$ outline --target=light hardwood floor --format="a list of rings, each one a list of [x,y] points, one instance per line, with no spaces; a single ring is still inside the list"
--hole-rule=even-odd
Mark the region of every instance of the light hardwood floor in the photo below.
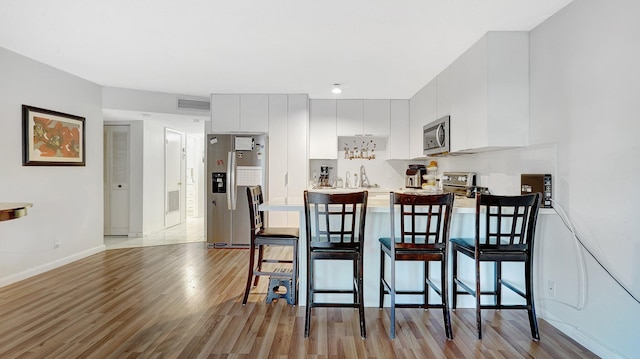
[[[194,218],[196,217],[187,217],[183,223],[149,235],[141,237],[115,236],[104,236],[104,243],[107,249],[129,248],[151,246],[173,244],[183,243],[202,242],[206,241],[204,230],[204,217]]]
[[[389,320],[388,310],[366,309],[368,339],[360,339],[357,311],[339,308],[314,308],[310,337],[304,340],[304,307],[287,306],[285,299],[265,304],[266,278],[261,280],[245,307],[240,304],[246,277],[247,249],[206,249],[204,243],[181,244],[109,250],[0,289],[0,358],[365,358],[585,358],[596,357],[541,319],[540,326],[542,341],[531,341],[526,314],[522,311],[483,311],[483,341],[476,340],[474,311],[461,308],[452,314],[454,338],[451,342],[445,339],[440,310],[400,309],[397,314],[397,338],[391,341],[388,336]]]

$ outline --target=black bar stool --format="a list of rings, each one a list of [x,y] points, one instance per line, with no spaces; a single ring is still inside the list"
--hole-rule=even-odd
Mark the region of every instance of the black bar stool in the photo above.
[[[358,308],[359,313],[361,337],[366,339],[363,290],[363,245],[368,191],[361,192],[332,194],[304,191],[307,244],[307,287],[305,329],[304,337],[308,338],[310,329],[311,311],[313,307],[349,307]],[[352,281],[353,285],[352,289],[316,288],[314,280],[315,276],[314,263],[319,260],[346,260],[352,262],[353,277]],[[314,294],[346,294],[353,294],[353,302],[337,303],[317,302]]]
[[[518,196],[477,195],[476,199],[475,228],[475,238],[454,238],[450,239],[453,255],[453,307],[455,311],[457,303],[457,295],[462,294],[470,295],[475,297],[478,338],[482,340],[481,321],[481,309],[526,309],[528,313],[532,338],[536,341],[540,339],[535,311],[533,288],[533,253],[536,223],[540,204],[540,193]],[[502,262],[524,262],[525,290],[521,290],[501,277]],[[466,284],[458,278],[458,252],[475,260],[475,286]],[[494,262],[494,269],[493,290],[481,290],[480,262]],[[510,305],[502,303],[502,286],[511,290],[526,300],[526,305]],[[484,295],[494,296],[494,304],[482,304],[480,298]]]
[[[444,324],[446,335],[449,340],[453,339],[449,306],[447,300],[448,288],[447,244],[450,228],[450,221],[454,198],[453,193],[437,195],[424,195],[400,193],[390,193],[390,199],[391,237],[380,238],[380,285],[379,308],[383,309],[384,295],[390,295],[390,337],[395,339],[395,308],[442,308]],[[396,265],[397,261],[417,261],[423,263],[423,276],[422,287],[418,290],[396,290]],[[423,304],[416,304],[396,303],[396,295],[418,295],[423,295]],[[440,287],[429,277],[429,266],[431,261],[440,262]],[[441,304],[429,304],[429,288],[433,289],[441,298]],[[385,266],[386,257],[390,258],[390,280],[385,279]],[[396,237],[396,229],[399,223],[399,235]]]
[[[264,227],[264,213],[257,208],[264,202],[262,191],[260,186],[247,187],[247,193],[251,227],[251,236],[248,277],[242,303],[246,304],[253,280],[253,286],[257,286],[259,277],[266,275],[276,277],[280,279],[284,278],[291,281],[290,286],[291,292],[287,292],[288,298],[288,303],[293,304],[297,303],[298,293],[298,256],[299,228],[289,227]],[[265,258],[264,253],[264,247],[269,246],[291,246],[293,251],[292,259]],[[271,270],[263,270],[263,263],[285,263],[291,265],[291,271],[284,271],[278,267]],[[256,250],[258,254],[257,262],[255,258]],[[269,288],[270,292],[274,288]]]

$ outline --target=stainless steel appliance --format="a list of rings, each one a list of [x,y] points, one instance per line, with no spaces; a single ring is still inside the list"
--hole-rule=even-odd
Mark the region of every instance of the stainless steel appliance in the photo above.
[[[424,126],[423,127],[423,154],[427,156],[440,156],[448,154],[450,150],[450,116],[445,116]]]
[[[326,188],[328,187],[332,187],[330,183],[330,175],[329,171],[330,167],[325,165],[322,165],[320,170],[320,174],[319,178],[318,187],[322,187]]]
[[[206,139],[207,153],[206,172],[208,176],[207,187],[207,209],[206,213],[207,223],[207,244],[209,248],[218,247],[248,247],[250,243],[250,230],[248,201],[246,191],[247,186],[258,185],[263,186],[263,193],[267,194],[267,136],[263,134],[250,135],[246,134],[208,134]]]
[[[427,181],[423,177],[426,173],[426,168],[424,165],[416,164],[410,164],[408,169],[406,170],[405,177],[405,188],[422,188],[422,184]]]
[[[469,191],[476,186],[476,176],[474,172],[444,172],[441,178],[443,190],[445,192],[450,192],[456,195],[461,196],[467,196]]]

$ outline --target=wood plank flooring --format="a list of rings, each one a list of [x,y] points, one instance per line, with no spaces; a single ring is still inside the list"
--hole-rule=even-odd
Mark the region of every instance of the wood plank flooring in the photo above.
[[[0,358],[471,358],[596,358],[593,354],[540,319],[541,342],[532,342],[525,311],[483,311],[483,340],[476,340],[474,310],[460,309],[452,313],[454,341],[445,340],[441,310],[401,309],[397,311],[396,340],[389,340],[389,310],[366,309],[368,339],[360,339],[357,310],[345,308],[315,308],[313,314],[310,339],[303,339],[304,307],[289,307],[284,299],[265,304],[266,278],[262,279],[244,307],[241,302],[245,282],[248,251],[243,249],[206,249],[203,242],[150,247],[109,250],[12,285],[0,288]]]

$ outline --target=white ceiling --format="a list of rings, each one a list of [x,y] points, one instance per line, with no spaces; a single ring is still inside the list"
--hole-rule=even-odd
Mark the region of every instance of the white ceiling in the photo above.
[[[207,97],[212,93],[308,93],[311,98],[334,98],[330,91],[332,83],[341,83],[344,91],[340,98],[409,98],[484,34],[492,30],[529,30],[572,1],[565,0],[235,0],[0,0],[0,46],[102,85]]]

